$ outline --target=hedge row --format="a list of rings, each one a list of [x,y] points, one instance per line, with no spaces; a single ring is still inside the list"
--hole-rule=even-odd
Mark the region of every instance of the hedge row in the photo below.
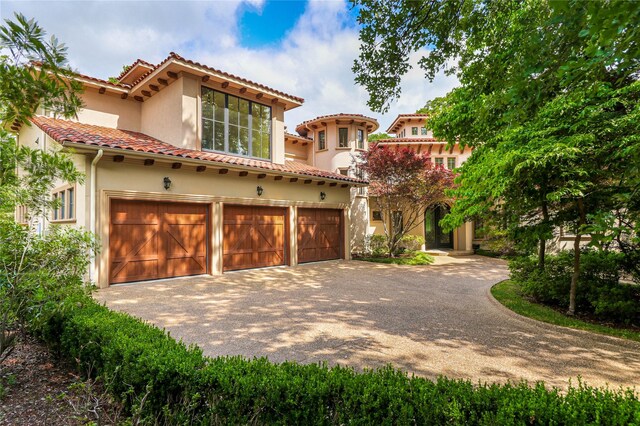
[[[290,363],[274,364],[264,359],[247,360],[239,357],[205,358],[197,347],[188,347],[162,331],[128,315],[111,311],[88,298],[77,300],[72,309],[56,317],[37,331],[66,358],[77,361],[81,371],[102,377],[112,393],[131,411],[138,410],[149,423],[172,424],[498,424],[604,424],[619,425],[640,424],[640,401],[632,391],[595,389],[580,384],[563,395],[556,390],[548,390],[541,384],[473,385],[470,381],[441,378],[434,382],[423,378],[410,377],[390,367],[358,373],[348,368]]]

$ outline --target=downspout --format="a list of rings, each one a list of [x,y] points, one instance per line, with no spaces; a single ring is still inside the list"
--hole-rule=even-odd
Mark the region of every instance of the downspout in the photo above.
[[[90,172],[90,231],[94,236],[96,232],[96,175],[97,175],[96,171],[97,165],[105,152],[100,148],[91,163]],[[97,259],[94,255],[90,270],[90,281],[93,281],[97,275]]]

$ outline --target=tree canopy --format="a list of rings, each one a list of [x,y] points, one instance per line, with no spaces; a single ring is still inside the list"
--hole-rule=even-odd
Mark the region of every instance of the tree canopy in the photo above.
[[[511,229],[513,237],[525,243],[539,242],[540,266],[544,267],[545,242],[561,227],[575,235],[576,281],[582,235],[589,234],[594,244],[615,240],[638,241],[635,225],[638,219],[640,187],[638,78],[640,74],[640,3],[616,0],[594,2],[537,0],[519,1],[449,0],[405,1],[359,0],[362,48],[354,66],[357,82],[365,86],[370,94],[369,104],[373,109],[385,111],[400,94],[400,80],[410,67],[409,54],[425,50],[419,64],[431,82],[440,70],[456,75],[461,85],[445,96],[428,102],[423,112],[430,114],[428,122],[436,137],[474,148],[473,155],[461,168],[457,187],[451,194],[457,201],[442,224],[451,228],[477,216],[491,215]],[[617,224],[626,223],[628,227],[612,226],[611,216],[617,216]]]

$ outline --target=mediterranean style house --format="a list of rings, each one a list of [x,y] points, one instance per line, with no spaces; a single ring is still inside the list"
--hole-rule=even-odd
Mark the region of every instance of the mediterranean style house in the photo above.
[[[296,135],[285,132],[284,113],[303,104],[303,99],[173,54],[157,65],[137,60],[113,82],[82,75],[75,77],[84,85],[83,108],[74,120],[60,120],[43,111],[32,119],[33,126],[23,126],[18,133],[18,143],[38,149],[68,149],[78,169],[86,174],[85,183],[72,185],[61,182],[52,195],[59,198],[61,207],[40,224],[56,223],[82,227],[97,233],[102,248],[90,270],[90,278],[103,288],[111,284],[199,274],[220,274],[227,271],[351,257],[356,231],[364,235],[368,211],[363,187],[368,183],[349,169],[352,154],[367,147],[367,135],[379,127],[374,119],[355,114],[341,114],[317,118],[301,124]]]
[[[376,143],[390,147],[407,147],[419,153],[428,153],[432,161],[437,165],[453,170],[467,160],[471,154],[471,149],[461,147],[457,143],[447,149],[447,143],[434,138],[432,132],[426,128],[427,114],[399,114],[386,131],[395,137],[377,140]],[[423,225],[410,230],[409,234],[423,237],[425,241],[425,249],[439,251],[444,250],[448,253],[462,255],[473,253],[473,245],[481,242],[479,232],[474,228],[474,222],[467,222],[462,226],[450,232],[444,232],[438,222],[448,213],[448,206],[439,206],[425,211]],[[370,223],[371,233],[382,234],[383,230],[380,213],[375,210],[374,203],[371,203]]]

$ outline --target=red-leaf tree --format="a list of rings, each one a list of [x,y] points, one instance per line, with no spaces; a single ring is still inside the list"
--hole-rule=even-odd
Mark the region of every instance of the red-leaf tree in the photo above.
[[[374,144],[369,150],[360,154],[358,167],[365,172],[370,182],[369,193],[372,203],[380,212],[388,248],[390,256],[397,251],[398,245],[402,237],[418,226],[423,223],[425,211],[438,205],[450,204],[451,200],[446,193],[447,189],[453,188],[454,176],[452,172],[441,165],[433,165],[428,154],[419,154],[408,148],[397,148]]]

